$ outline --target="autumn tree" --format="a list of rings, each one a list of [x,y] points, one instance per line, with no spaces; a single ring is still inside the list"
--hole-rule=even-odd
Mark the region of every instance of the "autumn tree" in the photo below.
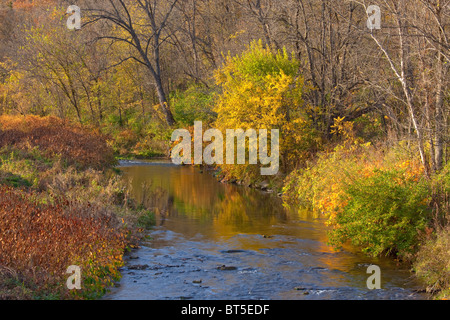
[[[221,86],[222,92],[218,99],[216,109],[218,117],[215,125],[224,132],[228,129],[255,129],[276,129],[280,130],[281,171],[287,172],[305,161],[318,143],[315,130],[311,128],[311,124],[307,114],[307,106],[302,97],[308,90],[303,77],[298,71],[299,62],[288,54],[286,50],[274,52],[269,48],[264,47],[263,42],[259,41],[251,44],[248,49],[238,56],[228,56],[226,64],[216,74],[217,83]],[[221,166],[227,170],[250,170],[240,168]],[[242,176],[246,174],[238,174],[234,176]]]
[[[105,39],[120,43],[124,43],[130,47],[129,56],[123,58],[122,62],[131,59],[145,66],[150,74],[154,83],[157,93],[160,105],[164,113],[167,124],[171,127],[175,122],[168,101],[166,92],[163,81],[163,72],[161,66],[161,53],[164,46],[167,41],[172,35],[169,31],[168,26],[171,22],[174,10],[178,0],[173,0],[166,2],[141,0],[137,1],[110,0],[98,5],[91,5],[85,10],[88,14],[89,24],[99,21],[107,22],[113,28],[113,32],[106,30],[105,34],[100,35],[98,39]]]

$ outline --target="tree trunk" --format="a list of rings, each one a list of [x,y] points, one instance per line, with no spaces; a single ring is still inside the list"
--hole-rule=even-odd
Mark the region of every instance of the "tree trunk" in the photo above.
[[[438,54],[437,65],[437,86],[435,112],[435,129],[434,160],[436,167],[436,171],[440,171],[443,166],[443,125],[444,117],[443,119],[444,97],[444,87],[443,83],[444,79],[444,67],[445,59],[444,59],[442,42],[444,41],[444,36],[441,28],[439,28],[439,48]],[[441,10],[439,7],[437,14],[439,21],[440,27],[441,24],[440,18]]]
[[[418,142],[418,147],[420,156],[424,169],[426,176],[429,176],[429,167],[425,152],[424,143],[424,139],[422,129],[419,125],[415,110],[411,89],[414,85],[411,83],[411,77],[409,76],[411,68],[411,65],[409,47],[405,41],[406,29],[403,23],[403,17],[399,15],[404,15],[406,13],[397,13],[398,24],[399,28],[398,29],[400,49],[400,55],[401,75],[400,80],[406,100],[410,117],[415,130]]]
[[[169,126],[173,126],[175,124],[175,120],[169,106],[160,76],[158,74],[155,78],[157,94],[158,98],[159,101],[167,123]]]
[[[440,78],[438,82],[437,90],[436,105],[436,114],[435,118],[436,122],[435,129],[435,159],[436,171],[440,171],[443,166],[443,130],[442,126],[443,122],[443,92],[442,83],[443,81],[442,76],[442,72],[439,73]]]

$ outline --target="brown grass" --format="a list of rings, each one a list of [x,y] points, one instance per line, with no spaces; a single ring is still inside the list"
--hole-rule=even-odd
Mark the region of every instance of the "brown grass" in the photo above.
[[[446,227],[438,229],[433,237],[429,238],[423,245],[418,252],[414,266],[417,276],[426,282],[428,291],[434,294],[435,298],[442,299],[450,299],[450,226],[447,225]]]
[[[114,157],[113,150],[108,146],[106,138],[101,134],[89,131],[78,126],[56,117],[18,116],[1,115],[0,118],[0,148],[8,146],[20,150],[31,150],[36,147],[48,158],[52,158],[56,155],[61,156],[63,160],[70,164],[101,169],[114,163]]]

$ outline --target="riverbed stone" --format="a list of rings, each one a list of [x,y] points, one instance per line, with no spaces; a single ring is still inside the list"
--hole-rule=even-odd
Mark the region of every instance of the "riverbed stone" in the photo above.
[[[150,265],[145,264],[143,265],[132,265],[128,267],[128,269],[133,270],[144,270],[150,267],[148,266]]]
[[[229,266],[223,265],[216,268],[219,270],[224,270],[226,271],[235,270],[238,268],[234,266]]]

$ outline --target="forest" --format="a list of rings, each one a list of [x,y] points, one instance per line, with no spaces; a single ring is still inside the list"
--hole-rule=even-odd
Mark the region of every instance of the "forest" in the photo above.
[[[369,256],[388,256],[408,264],[415,276],[423,280],[437,299],[450,297],[450,165],[449,161],[450,47],[450,0],[149,0],[0,0],[0,297],[39,298],[67,297],[61,288],[62,269],[75,254],[80,263],[89,267],[90,287],[74,298],[97,298],[118,274],[121,250],[134,245],[152,217],[145,207],[128,199],[127,192],[114,176],[116,159],[144,159],[169,156],[173,145],[171,137],[173,131],[181,128],[193,133],[195,121],[202,121],[204,129],[279,129],[280,170],[274,176],[262,176],[259,164],[219,164],[216,168],[220,180],[248,186],[262,185],[281,194],[286,207],[305,208],[326,217],[330,244],[338,248],[349,242]],[[57,239],[71,233],[68,243],[74,248],[62,248]],[[54,230],[50,224],[59,218],[66,229]],[[89,218],[95,220],[88,229],[81,227]],[[41,264],[47,258],[54,261],[48,269]],[[36,219],[32,232],[28,229],[31,219]],[[78,13],[67,8],[74,5],[81,9]],[[41,213],[34,217],[32,207]],[[81,24],[71,28],[77,18]],[[97,252],[98,260],[88,253]],[[58,260],[55,255],[58,250],[62,252]]]

